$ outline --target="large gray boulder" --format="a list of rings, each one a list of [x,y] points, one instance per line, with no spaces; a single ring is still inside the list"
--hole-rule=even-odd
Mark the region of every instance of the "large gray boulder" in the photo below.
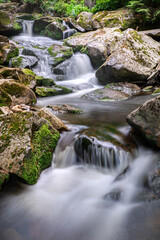
[[[123,40],[118,48],[109,56],[104,64],[97,70],[96,75],[99,81],[103,84],[114,82],[124,82],[124,81],[136,83],[145,83],[148,77],[151,75],[153,70],[156,66],[160,58],[160,44],[151,38],[132,29],[129,29],[124,32]]]
[[[17,68],[28,68],[30,69],[34,67],[38,64],[38,59],[34,56],[24,56],[23,55],[16,57],[12,58],[11,63],[12,67]]]
[[[160,148],[160,102],[160,96],[150,100],[145,103],[140,107],[129,114],[127,118],[127,122],[131,125],[140,136],[153,146],[156,147]]]
[[[65,41],[65,44],[73,48],[74,51],[80,51],[87,54],[89,56],[94,67],[98,67],[105,62],[107,57],[113,52],[115,51],[120,44],[124,36],[120,29],[114,28],[104,28],[96,31],[87,32],[87,33],[78,34],[69,38]]]

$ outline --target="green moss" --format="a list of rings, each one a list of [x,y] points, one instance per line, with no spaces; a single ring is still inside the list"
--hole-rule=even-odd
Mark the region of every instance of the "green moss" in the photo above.
[[[69,58],[73,55],[73,51],[72,48],[66,48],[66,47],[55,49],[57,48],[53,45],[51,46],[47,49],[47,50],[49,54],[53,57],[54,57],[54,64],[56,65],[62,62],[68,58]]]
[[[88,51],[87,46],[83,46],[80,51],[80,52],[88,55]]]
[[[48,125],[44,124],[39,130],[35,132],[32,142],[33,146],[33,151],[32,151],[25,157],[24,161],[24,165],[25,166],[21,167],[20,175],[27,183],[31,184],[35,184],[37,181],[41,171],[45,169],[51,165],[52,158],[52,154],[55,149],[56,146],[60,135],[57,131],[53,132],[53,131],[49,129]]]
[[[10,106],[12,102],[11,98],[4,90],[3,91],[1,87],[0,90],[0,107],[3,106]]]
[[[12,23],[11,22],[11,21],[8,14],[4,12],[0,11],[0,25],[2,26],[6,26]]]
[[[140,42],[142,45],[143,43],[142,38],[140,34],[137,33],[137,31],[133,31],[132,36],[134,40]]]
[[[72,93],[72,90],[65,87],[60,86],[56,86],[51,88],[41,87],[36,87],[36,91],[35,91],[38,96],[41,97],[54,96],[64,94]]]
[[[36,75],[32,70],[28,69],[22,69],[22,70],[24,74],[36,76]]]
[[[152,94],[159,94],[160,92],[160,88],[159,88],[155,90]]]
[[[22,59],[23,59],[20,55],[19,57],[13,58],[11,62],[12,63],[12,67],[17,68],[15,67],[20,67],[21,63],[22,63]]]
[[[0,172],[0,190],[1,190],[5,182],[6,183],[9,179],[9,174],[5,173],[1,171]]]
[[[6,62],[7,62],[8,64],[10,59],[18,56],[19,54],[19,50],[16,46],[16,48],[12,50],[8,53]]]
[[[16,21],[14,21],[13,24],[13,28],[16,30],[21,30],[22,28],[22,26]]]
[[[54,80],[48,78],[44,78],[39,76],[36,76],[36,85],[39,86],[46,86],[46,87],[55,85],[55,84]]]

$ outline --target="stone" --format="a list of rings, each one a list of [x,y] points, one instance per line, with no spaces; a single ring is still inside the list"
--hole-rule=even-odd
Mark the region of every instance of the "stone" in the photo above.
[[[43,35],[44,33],[45,27],[49,25],[53,20],[53,18],[51,17],[42,17],[42,18],[35,20],[33,25],[33,29],[34,33],[37,33]]]
[[[45,30],[44,35],[53,39],[59,40],[63,39],[63,30],[65,29],[63,24],[57,21],[55,21],[49,24],[49,25],[45,27]]]
[[[73,114],[78,114],[82,113],[82,110],[78,108],[76,108],[73,106],[66,104],[62,104],[64,105],[53,105],[51,106],[52,110],[60,113],[66,113],[64,112],[68,113]]]
[[[36,76],[36,86],[41,86],[50,87],[55,85],[55,83],[53,79],[45,78],[40,76]]]
[[[23,84],[18,83],[11,79],[0,79],[1,96],[3,95],[1,94],[6,94],[7,92],[7,96],[3,97],[2,96],[2,101],[1,105],[3,106],[8,105],[27,104],[29,104],[30,105],[36,102],[36,97],[33,91]],[[5,103],[3,99],[7,99]],[[6,97],[9,95],[9,98]]]
[[[152,37],[154,40],[159,41],[160,41],[160,29],[152,29],[150,30],[141,31],[138,33],[142,33],[147,35],[148,36]]]
[[[1,11],[0,9],[0,35],[4,35],[9,37],[20,33],[21,31],[22,33],[22,26],[17,20],[14,16],[15,15],[11,15],[9,12],[5,11]]]
[[[10,106],[12,103],[12,99],[10,95],[4,90],[2,90],[4,89],[0,87],[0,107],[3,106]],[[3,110],[1,110],[1,113],[3,113]]]
[[[105,28],[85,33],[79,33],[65,40],[65,45],[72,47],[74,52],[79,51],[83,53],[85,53],[89,56],[92,63],[94,67],[98,67],[102,65],[106,60],[109,55],[116,50],[121,43],[122,38],[124,38],[124,35],[119,29],[115,28]]]
[[[121,100],[129,98],[129,97],[137,94],[142,90],[137,85],[129,83],[114,83],[106,85],[104,88],[103,88],[95,90],[92,92],[88,93],[83,96],[83,98],[86,98],[94,100],[108,101],[109,100]]]
[[[20,67],[18,68],[28,68],[30,69],[34,67],[38,64],[38,59],[36,57],[32,56],[21,56],[23,55],[16,57],[12,58],[11,63],[12,67],[16,68]]]
[[[159,129],[160,123],[160,96],[157,97],[146,102],[140,107],[132,112],[127,116],[127,121],[135,130],[142,138],[144,141],[144,139],[150,144],[154,147],[156,147],[160,148],[160,127]]]
[[[89,31],[93,30],[93,23],[92,21],[93,13],[89,12],[82,12],[78,15],[77,22],[81,27],[87,31]]]
[[[33,184],[37,182],[41,172],[43,170],[51,165],[52,158],[52,154],[56,146],[57,142],[59,138],[59,134],[52,126],[48,121],[43,118],[41,118],[34,112],[21,112],[17,113],[13,113],[5,115],[0,115],[0,169],[4,171],[8,174],[12,174],[16,175],[29,184]]]
[[[134,19],[133,14],[130,9],[125,8],[121,8],[114,11],[102,11],[98,12],[92,17],[93,25],[93,29],[97,29],[106,27],[109,28],[116,27],[121,29],[124,30],[130,27],[133,27],[134,25]]]
[[[34,72],[28,69],[13,68],[3,67],[1,68],[0,69],[0,75],[2,75],[2,77],[0,78],[7,79],[15,79],[13,80],[19,83],[21,83],[27,86],[33,90],[36,85],[36,81]]]
[[[55,96],[59,95],[68,94],[74,92],[70,89],[65,87],[54,85],[56,86],[50,87],[36,87],[36,88],[35,92],[38,97],[42,97]]]
[[[22,50],[22,55],[33,56],[37,58],[38,58],[38,57],[33,50],[26,48]]]
[[[62,62],[69,58],[73,55],[73,51],[72,48],[57,44],[54,44],[47,49],[47,50],[50,56],[53,57],[53,62],[52,66],[54,67],[61,63]]]
[[[62,121],[53,114],[49,109],[50,108],[45,107],[41,109],[40,109],[37,114],[42,118],[44,118],[49,121],[56,130],[61,132],[62,131],[67,130],[67,128]]]
[[[151,74],[153,70],[156,66],[160,58],[160,44],[151,38],[132,29],[127,29],[124,33],[124,38],[119,47],[110,55],[102,66],[96,71],[96,76],[101,83],[104,84],[115,82],[130,82],[138,84],[146,83],[147,79]]]
[[[79,24],[77,24],[76,20],[72,18],[68,18],[66,21],[69,27],[72,28],[76,29],[78,32],[84,33],[85,31],[84,27],[83,29]]]
[[[18,56],[19,52],[19,50],[14,43],[11,43],[7,37],[0,35],[0,64],[9,64],[10,59],[14,57]]]

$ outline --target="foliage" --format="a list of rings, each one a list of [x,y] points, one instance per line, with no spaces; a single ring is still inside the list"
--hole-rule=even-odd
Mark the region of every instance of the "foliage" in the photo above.
[[[99,11],[106,10],[114,10],[118,8],[122,7],[129,1],[125,0],[97,0],[96,3],[96,5],[92,8],[92,12],[95,13]]]
[[[143,26],[144,27],[148,25],[150,25],[154,23],[158,23],[160,19],[160,9],[156,9],[159,7],[160,7],[160,1],[158,0],[130,0],[127,6],[137,15],[137,24],[139,24]]]

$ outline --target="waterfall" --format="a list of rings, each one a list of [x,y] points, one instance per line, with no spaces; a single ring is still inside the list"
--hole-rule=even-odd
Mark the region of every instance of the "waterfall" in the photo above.
[[[67,30],[63,31],[63,39],[67,38],[71,36],[78,31],[74,30],[76,29],[70,29],[70,28],[66,23],[64,20],[62,24],[65,26],[66,29]]]
[[[32,37],[33,33],[33,25],[34,21],[24,20],[22,20],[23,32],[25,34],[31,37]]]
[[[89,57],[85,54],[79,53],[74,54],[71,58],[71,61],[69,65],[66,69],[66,73],[67,79],[73,79],[85,74],[93,72],[93,68],[90,61]]]

